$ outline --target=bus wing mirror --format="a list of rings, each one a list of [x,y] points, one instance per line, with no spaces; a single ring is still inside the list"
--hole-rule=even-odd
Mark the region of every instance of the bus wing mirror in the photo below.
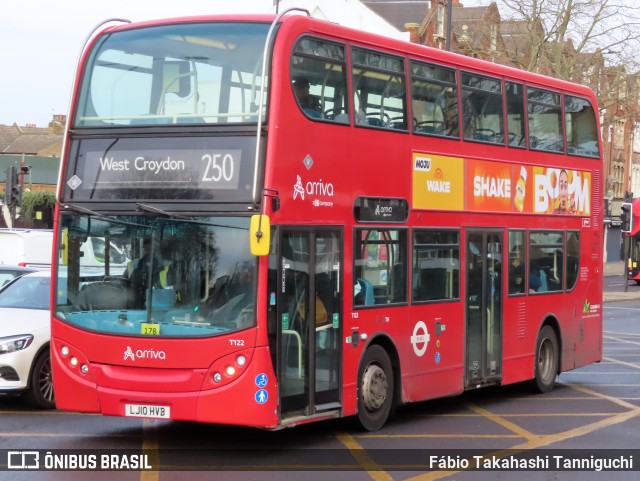
[[[256,214],[251,217],[250,228],[250,242],[251,254],[255,256],[265,256],[269,254],[270,250],[270,219],[268,215]]]

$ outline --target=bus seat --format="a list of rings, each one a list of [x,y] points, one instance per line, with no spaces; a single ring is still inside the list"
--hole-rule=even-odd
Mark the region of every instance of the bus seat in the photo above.
[[[374,305],[375,303],[374,293],[373,286],[370,281],[358,277],[357,282],[359,285],[361,290],[363,302],[364,303],[360,305]]]
[[[367,118],[367,124],[371,126],[384,127],[385,125],[382,119],[374,117],[371,117]]]
[[[176,295],[173,288],[153,288],[152,297],[152,302],[154,307],[163,308],[173,307],[175,302]]]
[[[130,125],[159,125],[172,123],[170,119],[163,117],[141,117],[139,118],[135,118],[130,121]]]
[[[418,123],[414,128],[415,132],[422,133],[437,135],[445,135],[445,124],[441,121],[424,121]]]
[[[197,116],[186,116],[182,117],[177,117],[176,119],[176,123],[181,124],[199,124],[206,123],[204,119],[204,118]]]
[[[341,123],[348,124],[350,121],[349,115],[345,113],[339,113],[332,119],[335,121]]]
[[[84,285],[81,289],[78,295],[78,304],[81,310],[120,310],[128,308],[131,300],[130,292],[124,285],[110,282],[96,282]]]
[[[155,119],[148,118],[135,118],[130,121],[130,125],[153,125],[157,123]]]
[[[322,114],[318,110],[310,108],[305,108],[303,109],[307,116],[308,116],[312,118],[322,118]]]

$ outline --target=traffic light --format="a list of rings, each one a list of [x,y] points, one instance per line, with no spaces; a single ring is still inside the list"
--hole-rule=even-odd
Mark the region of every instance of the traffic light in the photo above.
[[[632,203],[623,203],[621,207],[621,212],[620,216],[621,220],[621,231],[627,233],[631,232],[633,229],[633,218]]]
[[[5,196],[4,201],[5,205],[10,205],[11,195],[13,182],[15,178],[14,171],[16,167],[8,166],[5,171]]]
[[[10,206],[17,205],[18,207],[21,203],[22,197],[22,191],[19,180],[19,174],[15,166],[8,166],[5,172],[6,176],[5,185],[5,205]]]

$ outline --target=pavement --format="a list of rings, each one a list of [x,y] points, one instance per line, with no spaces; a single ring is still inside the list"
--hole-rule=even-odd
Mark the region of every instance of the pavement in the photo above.
[[[621,276],[625,274],[624,261],[619,261],[615,262],[608,262],[604,264],[604,276]]]
[[[619,288],[619,291],[611,292],[603,291],[603,303],[634,300],[640,300],[640,286],[636,286],[635,282],[630,282],[627,287],[627,292],[624,292],[624,287],[623,283]],[[625,272],[624,261],[619,261],[617,262],[608,262],[604,264],[604,276],[624,276]]]

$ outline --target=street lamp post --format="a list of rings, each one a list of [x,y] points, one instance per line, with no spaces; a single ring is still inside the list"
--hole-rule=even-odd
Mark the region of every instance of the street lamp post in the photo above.
[[[452,14],[452,10],[453,0],[447,0],[447,14],[446,12],[447,17],[446,38],[445,48],[447,51],[451,51],[451,38],[452,32],[451,33],[452,18],[451,20]]]

